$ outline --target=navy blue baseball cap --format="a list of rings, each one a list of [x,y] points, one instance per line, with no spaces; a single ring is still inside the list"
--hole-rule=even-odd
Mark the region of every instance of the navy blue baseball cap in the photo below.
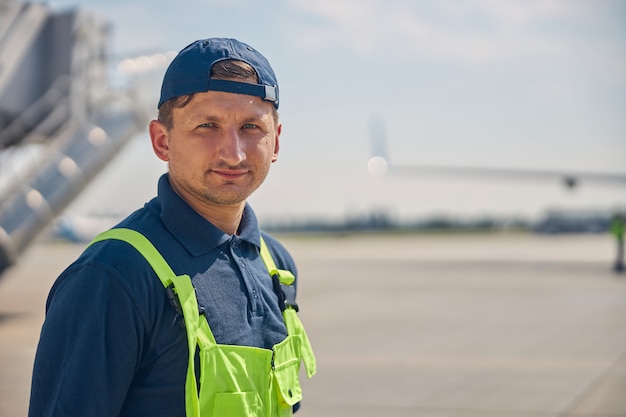
[[[211,38],[193,42],[178,53],[167,69],[163,80],[158,108],[165,102],[176,97],[207,91],[217,91],[256,96],[271,102],[277,109],[279,104],[278,86],[274,72],[266,58],[252,47],[235,39],[221,38]],[[226,80],[210,79],[211,67],[216,63],[224,60],[239,60],[247,63],[255,70],[258,78],[258,84]]]

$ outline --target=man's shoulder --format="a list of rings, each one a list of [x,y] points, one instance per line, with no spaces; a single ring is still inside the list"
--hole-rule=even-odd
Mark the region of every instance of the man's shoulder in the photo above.
[[[149,263],[141,253],[126,241],[115,239],[106,239],[89,244],[82,253],[63,273],[59,278],[63,280],[69,277],[79,277],[88,276],[89,279],[104,279],[117,281],[123,286],[129,288],[137,285],[144,287],[153,285],[153,272]],[[154,214],[144,208],[132,214],[113,228],[128,228],[144,234],[146,230],[154,230],[157,225]]]

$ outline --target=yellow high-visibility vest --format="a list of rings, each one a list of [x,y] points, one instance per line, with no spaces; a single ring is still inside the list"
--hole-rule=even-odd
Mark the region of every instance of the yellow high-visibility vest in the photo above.
[[[303,398],[298,375],[301,363],[304,363],[308,377],[312,377],[316,371],[316,361],[307,335],[293,305],[286,303],[283,315],[288,335],[283,341],[268,349],[245,346],[224,345],[216,343],[205,316],[200,314],[194,288],[189,275],[176,275],[159,252],[145,236],[134,230],[118,228],[109,230],[97,236],[92,243],[108,239],[122,240],[130,244],[140,252],[152,267],[164,286],[175,294],[182,312],[186,329],[189,353],[185,390],[186,417],[228,416],[247,417],[282,417],[291,416],[293,406]],[[287,288],[293,283],[294,277],[291,272],[277,269],[265,243],[261,237],[261,256],[270,275],[279,282],[280,286]],[[200,361],[200,373],[198,378],[194,359],[198,348]]]

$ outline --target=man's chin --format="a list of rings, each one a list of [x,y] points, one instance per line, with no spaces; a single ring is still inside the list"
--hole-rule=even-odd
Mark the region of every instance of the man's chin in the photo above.
[[[245,202],[251,193],[240,190],[221,190],[220,192],[216,192],[206,196],[208,200],[216,204],[227,206],[234,206],[239,205]]]

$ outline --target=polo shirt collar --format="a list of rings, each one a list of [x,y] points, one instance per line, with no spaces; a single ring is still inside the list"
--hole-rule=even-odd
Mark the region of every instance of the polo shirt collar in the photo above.
[[[173,190],[169,182],[169,174],[165,173],[159,180],[158,187],[158,199],[161,209],[160,217],[165,226],[176,239],[195,257],[206,253],[229,241],[233,237],[223,232],[199,214]],[[245,241],[260,248],[260,232],[256,216],[250,205],[246,203],[238,231],[238,239]]]

